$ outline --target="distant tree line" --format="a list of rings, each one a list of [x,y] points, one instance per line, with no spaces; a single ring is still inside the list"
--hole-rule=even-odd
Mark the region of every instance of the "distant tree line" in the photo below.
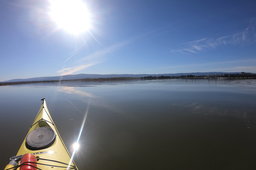
[[[203,75],[189,74],[176,76],[168,75],[151,76],[147,76],[140,78],[144,80],[162,79],[256,79],[256,74],[254,73],[250,73],[242,72],[240,73],[225,73],[215,74]]]

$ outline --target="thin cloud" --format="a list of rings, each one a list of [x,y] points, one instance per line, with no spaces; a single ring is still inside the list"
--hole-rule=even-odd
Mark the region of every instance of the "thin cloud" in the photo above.
[[[101,63],[101,60],[109,54],[112,53],[117,50],[121,48],[130,43],[132,42],[128,41],[123,41],[125,42],[118,43],[102,49],[102,50],[97,51],[82,58],[79,63],[84,63],[86,64],[81,64],[71,67],[67,67],[62,69],[58,71],[57,70],[58,74],[62,75],[68,75],[73,74],[80,71],[96,65],[97,64]]]
[[[85,64],[72,67],[67,67],[60,70],[58,72],[61,76],[73,74],[74,73],[85,69],[91,67],[95,65],[97,63],[87,63],[89,64]]]
[[[97,51],[91,54],[84,57],[81,61],[82,62],[94,61],[97,60],[102,59],[107,56],[107,55],[112,53],[132,43],[133,43],[138,40],[154,34],[159,33],[158,30],[153,31],[147,32],[137,36],[135,36],[125,41],[122,41],[118,43],[116,43],[112,45],[102,49],[103,50]]]
[[[57,71],[60,75],[66,75],[73,74],[77,72],[88,68],[100,63],[104,60],[104,58],[108,57],[108,55],[130,44],[141,38],[153,33],[144,33],[144,34],[134,37],[128,40],[117,43],[90,54],[82,58],[79,62],[84,64],[81,64],[71,67],[62,68],[61,70]]]
[[[183,47],[179,49],[174,49],[170,51],[173,52],[179,52],[188,54],[194,54],[203,51],[203,50],[216,48],[220,46],[232,45],[236,45],[241,44],[248,42],[256,42],[256,26],[255,24],[251,24],[242,31],[229,35],[227,35],[215,38],[204,38],[197,40],[187,42],[183,44]]]
[[[79,63],[83,63],[84,64],[75,65],[77,66],[63,68],[58,71],[57,72],[61,75],[66,75],[73,74],[77,72],[88,68],[96,65],[102,62],[107,57],[109,57],[109,54],[113,53],[118,50],[134,42],[146,37],[161,33],[161,30],[163,29],[156,29],[158,30],[149,31],[137,36],[135,36],[125,41],[122,41],[114,44],[95,52],[83,57],[83,58],[79,60]],[[72,56],[71,56],[64,61],[66,62],[72,58]],[[83,47],[82,45],[81,48]],[[80,50],[79,48],[78,51]]]
[[[115,51],[116,51],[121,48],[131,43],[133,41],[132,40],[128,41],[122,41],[124,42],[114,44],[108,47],[101,49],[103,50],[97,51],[89,55],[84,57],[81,61],[81,62],[92,61],[97,60],[104,57],[108,54],[113,53]]]

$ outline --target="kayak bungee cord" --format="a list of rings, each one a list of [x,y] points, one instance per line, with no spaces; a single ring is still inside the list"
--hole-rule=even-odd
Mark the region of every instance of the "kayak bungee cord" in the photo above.
[[[31,163],[41,165],[53,167],[60,168],[68,168],[68,166],[60,166],[48,164],[46,164],[35,162],[25,162],[21,164],[14,167],[12,167],[5,170],[10,170],[15,169],[15,170],[20,167],[25,165],[35,168],[39,170],[43,170],[35,166],[31,165]],[[76,167],[72,166],[70,166],[69,169],[72,169],[77,170]]]
[[[53,162],[65,165],[69,165],[68,164],[60,161],[48,159],[38,157],[38,160],[50,161]]]
[[[36,167],[36,166],[30,164],[35,164],[47,166],[61,168],[68,168],[69,166],[69,169],[78,169],[75,166],[71,165],[71,166],[66,163],[60,161],[48,159],[37,157],[36,156],[37,160],[37,161],[42,160],[46,161],[53,162],[65,165],[67,166],[61,166],[48,164],[36,162],[30,162],[32,161],[26,162],[21,163],[23,164],[17,165],[16,166],[6,169],[7,170],[16,169],[22,166],[27,165],[40,170],[42,169]],[[20,160],[15,160],[18,161]]]
[[[17,165],[13,167],[7,169],[5,170],[10,170],[15,169],[15,170],[20,167],[26,165],[39,170],[43,170],[39,168],[30,164],[31,163],[36,164],[36,162],[25,162],[19,165]]]

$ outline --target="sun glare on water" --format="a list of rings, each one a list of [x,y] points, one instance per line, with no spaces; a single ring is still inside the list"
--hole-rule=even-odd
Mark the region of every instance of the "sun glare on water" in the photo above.
[[[91,31],[92,27],[92,15],[85,3],[81,0],[49,0],[49,9],[48,13],[52,21],[57,25],[58,29],[64,30],[64,31],[73,35],[78,35]]]
[[[72,145],[72,150],[76,152],[79,150],[80,146],[81,145],[77,142],[74,142]]]

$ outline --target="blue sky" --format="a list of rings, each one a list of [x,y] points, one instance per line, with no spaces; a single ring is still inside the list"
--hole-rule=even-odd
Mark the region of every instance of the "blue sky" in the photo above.
[[[48,0],[0,0],[0,7],[0,81],[16,78],[23,78],[85,73],[101,74],[144,73],[178,73],[182,72],[235,71],[256,72],[256,0],[250,0],[157,0],[84,0],[92,14],[93,28],[87,33],[77,36],[72,35],[62,30],[56,29],[56,25],[52,22],[47,14],[49,4]]]

